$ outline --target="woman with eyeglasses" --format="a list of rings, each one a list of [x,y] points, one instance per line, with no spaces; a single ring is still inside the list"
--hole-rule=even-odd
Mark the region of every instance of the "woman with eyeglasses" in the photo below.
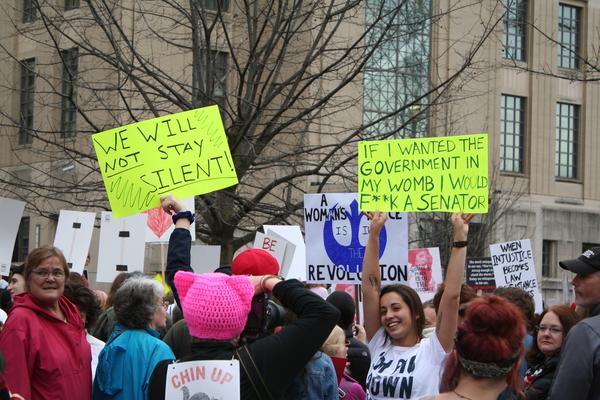
[[[64,256],[60,250],[52,246],[43,246],[30,252],[26,259],[23,274],[26,284],[27,292],[15,297],[15,302],[0,336],[0,350],[5,356],[7,367],[3,375],[12,392],[28,400],[47,399],[90,399],[92,390],[91,365],[91,350],[87,341],[83,322],[76,306],[63,296],[65,282],[70,272]]]
[[[533,365],[527,370],[525,379],[526,385],[525,395],[527,400],[541,400],[547,398],[551,387],[559,360],[561,347],[568,332],[580,319],[579,315],[567,305],[558,305],[545,310],[541,315],[539,324],[535,330],[535,335],[536,339],[533,344],[527,355],[528,365]]]

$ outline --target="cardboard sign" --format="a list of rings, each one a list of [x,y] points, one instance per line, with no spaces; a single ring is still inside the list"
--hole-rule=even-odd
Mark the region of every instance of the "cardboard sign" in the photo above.
[[[77,211],[61,210],[59,216],[54,242],[54,246],[62,250],[70,270],[82,274],[84,269],[92,237],[96,214],[92,212],[81,212]]]
[[[269,231],[265,234],[257,232],[255,237],[254,248],[258,248],[267,251],[277,259],[280,267],[280,275],[286,277],[289,272],[295,251],[295,245],[280,235],[272,231]]]
[[[297,279],[303,282],[306,281],[306,271],[305,244],[303,236],[299,226],[295,225],[264,225],[263,227],[266,233],[275,233],[286,239],[288,242],[288,250],[286,253],[285,261],[287,264],[287,258],[289,253],[292,252],[293,256],[291,258],[290,266],[286,274],[280,273],[287,279]],[[293,244],[295,250],[291,251],[289,243]]]
[[[117,275],[122,272],[129,272],[138,271],[143,272],[144,266],[146,214],[139,214],[116,220],[110,212],[102,212],[99,245],[98,268],[96,282],[112,282]]]
[[[490,257],[474,257],[467,259],[466,270],[466,284],[474,289],[489,292],[493,291],[496,287],[496,283],[494,273],[494,268]]]
[[[488,139],[487,134],[379,141],[364,141],[359,143],[358,154],[358,165],[359,209],[363,211],[429,212],[452,212],[487,213],[488,207]]]
[[[408,285],[417,291],[420,297],[422,302],[424,302],[432,299],[437,291],[439,285],[443,283],[439,248],[420,248],[408,250],[408,264],[409,274]]]
[[[146,211],[147,216],[148,214],[146,236],[145,241],[148,243],[168,243],[171,234],[174,229],[174,225],[172,220],[172,216],[164,212],[160,206]],[[194,197],[181,200],[187,210],[195,213]],[[190,232],[192,237],[192,241],[195,241],[195,221],[190,228]]]
[[[169,365],[167,371],[165,394],[165,400],[200,399],[210,400],[215,399],[240,400],[240,381],[239,360],[230,360],[218,361],[212,360],[210,361],[198,361],[178,362]]]
[[[0,225],[0,271],[2,275],[7,276],[9,275],[10,268],[15,242],[25,206],[24,202],[7,198],[0,198],[0,217],[2,221]]]
[[[496,287],[517,287],[521,288],[530,294],[534,300],[535,304],[536,312],[543,312],[543,306],[542,298],[537,281],[535,268],[531,246],[529,239],[514,241],[489,245],[496,283]]]
[[[305,194],[304,199],[304,213],[306,244],[307,283],[346,283],[359,284],[361,280],[362,265],[370,224],[366,216],[359,211],[356,193]],[[408,225],[406,215],[401,213],[389,213],[387,221],[380,234],[380,263],[383,285],[394,283],[406,283],[408,279],[407,255],[408,251]]]
[[[221,246],[215,245],[192,245],[191,250],[191,266],[195,273],[199,274],[211,272],[214,272],[220,265]]]
[[[118,218],[138,213],[160,205],[160,196],[169,193],[180,199],[211,192],[237,184],[237,177],[217,105],[156,118],[124,126],[95,134],[92,138],[102,176],[113,213]]]

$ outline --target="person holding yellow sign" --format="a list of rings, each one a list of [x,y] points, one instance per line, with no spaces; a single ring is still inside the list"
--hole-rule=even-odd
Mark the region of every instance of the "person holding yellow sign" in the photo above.
[[[372,400],[395,399],[415,399],[425,395],[437,394],[440,381],[440,370],[445,356],[453,349],[453,342],[457,328],[460,288],[464,272],[466,257],[467,236],[472,215],[457,213],[452,214],[453,237],[454,241],[446,274],[445,289],[440,302],[435,332],[428,338],[423,338],[422,333],[425,320],[422,303],[416,291],[405,285],[391,285],[381,288],[381,274],[379,264],[379,235],[387,219],[387,213],[373,212],[367,214],[371,222],[362,271],[365,327],[372,359],[367,381],[367,398]]]

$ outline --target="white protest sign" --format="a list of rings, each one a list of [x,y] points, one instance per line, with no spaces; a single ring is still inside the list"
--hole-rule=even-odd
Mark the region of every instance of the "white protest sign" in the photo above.
[[[297,279],[303,282],[306,281],[306,271],[305,244],[303,236],[299,226],[295,225],[263,225],[265,232],[269,233],[273,232],[278,234],[289,242],[294,245],[294,249],[291,253],[293,254],[289,269],[286,275],[281,274],[287,279]],[[285,260],[287,261],[288,254],[286,254]],[[291,248],[290,243],[286,247]],[[289,248],[286,253],[290,253]]]
[[[65,210],[61,210],[59,216],[54,242],[54,246],[60,249],[64,255],[71,271],[83,274],[92,236],[96,215],[94,212],[85,212]]]
[[[357,193],[332,193],[328,194],[305,194],[304,199],[304,212],[306,243],[307,283],[348,283],[357,284],[361,283],[362,262],[367,241],[370,222],[358,209]],[[386,223],[380,234],[380,253],[381,281],[383,285],[394,283],[406,283],[408,279],[407,257],[408,253],[408,225],[405,213],[390,212]]]
[[[255,248],[264,250],[268,252],[277,260],[281,271],[282,267],[283,259],[285,255],[286,243],[287,241],[276,238],[272,235],[268,235],[260,232],[256,232],[255,240],[253,246]]]
[[[522,289],[529,293],[534,298],[536,313],[543,312],[543,306],[542,297],[538,287],[535,268],[530,240],[527,239],[489,245],[492,261],[494,268],[494,274],[497,287],[517,287]]]
[[[221,245],[191,245],[191,266],[194,272],[197,274],[212,272],[220,266]]]
[[[266,235],[257,231],[254,244],[254,247],[267,251],[277,259],[280,269],[280,275],[284,277],[288,275],[293,260],[295,249],[295,245],[280,235],[273,231],[267,231]]]
[[[22,218],[25,205],[25,203],[21,201],[5,198],[0,198],[0,219],[2,220],[2,224],[0,224],[0,270],[1,274],[6,276],[9,275],[14,246],[20,222]]]
[[[138,214],[123,218],[115,219],[111,212],[102,212],[99,246],[98,261],[97,282],[112,282],[117,275],[122,272],[129,272],[138,271],[143,272],[144,262],[146,219],[146,214]]]
[[[240,381],[239,360],[225,360],[221,361],[213,360],[209,361],[198,361],[178,362],[169,365],[167,371],[165,394],[165,400],[200,399],[212,400],[215,399],[240,400]]]
[[[443,284],[439,248],[436,247],[432,248],[420,248],[408,250],[408,261],[409,277],[408,282],[409,286],[416,290],[420,297],[422,302],[432,300],[440,284]]]
[[[146,211],[145,214],[148,215],[145,241],[152,243],[168,243],[170,235],[174,229],[174,225],[172,221],[172,216],[164,212],[164,211],[160,206]],[[181,200],[187,210],[195,213],[194,197]],[[195,241],[195,221],[190,228],[190,232],[192,237],[192,241]]]
[[[285,243],[285,249],[282,261],[280,263],[280,276],[287,277],[293,262],[296,250],[296,246],[290,241],[289,241],[284,237],[271,230],[267,229],[266,234],[274,239],[279,240],[280,243],[283,242]]]

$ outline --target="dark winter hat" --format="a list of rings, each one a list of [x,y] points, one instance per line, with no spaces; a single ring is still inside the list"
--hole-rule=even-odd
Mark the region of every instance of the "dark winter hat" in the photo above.
[[[23,275],[24,273],[24,264],[20,263],[22,264],[13,264],[11,265],[9,275],[18,274]]]
[[[329,295],[326,300],[331,304],[335,306],[340,312],[340,317],[338,324],[345,332],[347,337],[353,337],[352,328],[352,324],[354,320],[355,312],[355,306],[353,298],[347,293],[343,291],[335,291]]]
[[[577,274],[588,274],[600,271],[600,247],[595,247],[585,251],[581,256],[576,259],[561,261],[559,263],[560,267],[564,269],[568,270]]]

